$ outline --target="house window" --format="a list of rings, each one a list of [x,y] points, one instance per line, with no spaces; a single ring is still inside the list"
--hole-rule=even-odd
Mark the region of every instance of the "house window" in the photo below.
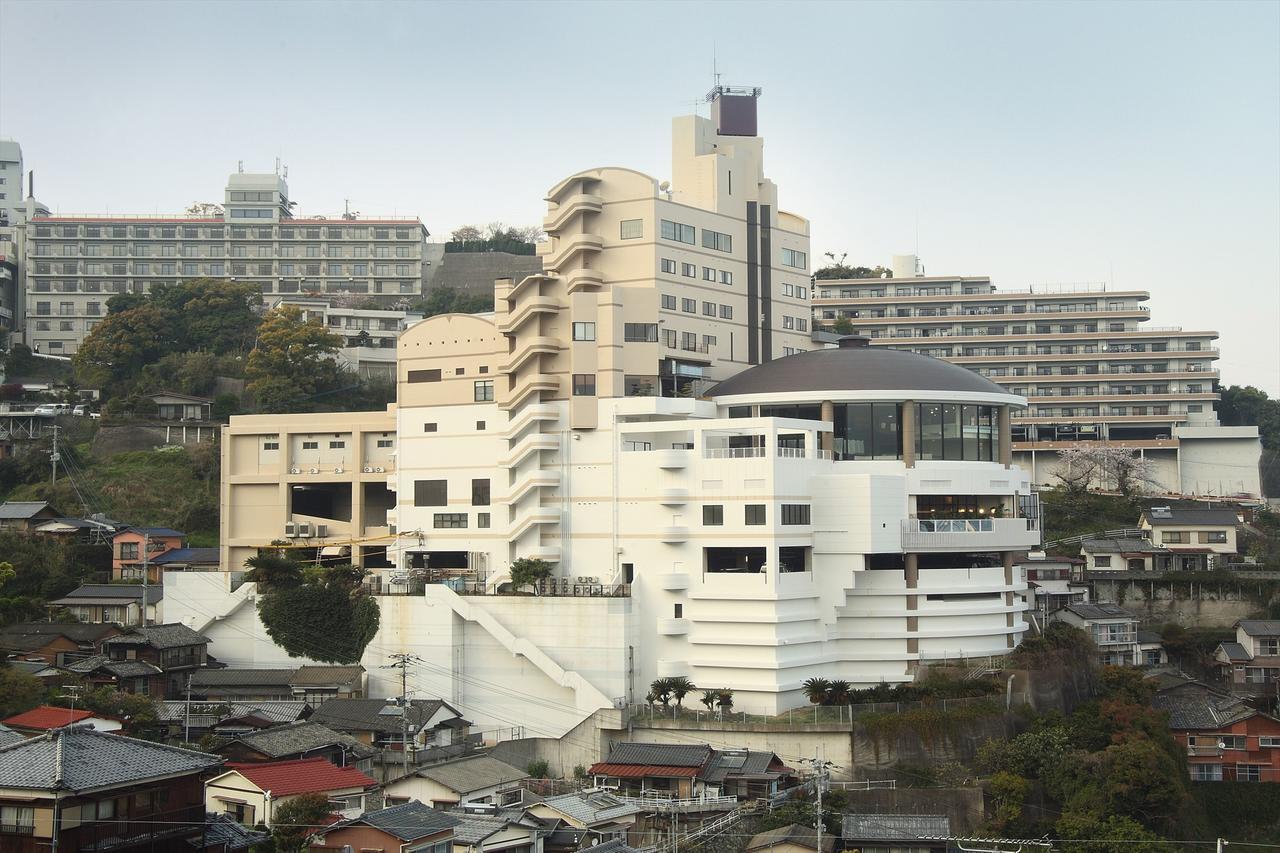
[[[340,449],[345,448],[345,441],[338,440],[336,441],[329,441],[329,449]]]
[[[720,315],[721,319],[733,319],[733,309],[731,305],[720,304]]]
[[[474,387],[474,400],[478,402],[488,402],[494,400],[494,380],[478,380],[473,383]]]
[[[596,341],[596,324],[593,322],[573,322],[572,327],[573,341]]]
[[[1205,764],[1193,763],[1191,766],[1191,777],[1193,781],[1223,781],[1222,764]]]
[[[719,273],[721,283],[727,285],[732,285],[733,283],[732,271],[721,270]]]
[[[0,807],[0,834],[34,835],[34,820],[35,808],[30,806],[19,806],[5,805]]]
[[[677,619],[683,618],[683,603],[674,603],[673,612],[673,617]]]
[[[803,269],[807,267],[807,253],[791,249],[783,248],[781,251],[781,261],[783,265],[794,268]]]
[[[717,273],[715,269],[708,267],[702,267],[702,276],[703,280],[712,282],[716,281]]]
[[[681,273],[684,277],[695,278],[697,277],[697,272],[698,268],[696,264],[690,263],[681,263]]]
[[[1280,655],[1280,637],[1262,637],[1257,640],[1258,655],[1266,656],[1275,656]]]
[[[438,424],[435,422],[428,422],[424,424],[424,432],[430,433],[434,433],[438,431]]]
[[[267,451],[274,451],[279,450],[279,439],[263,440],[262,450]]]
[[[475,506],[488,506],[490,503],[490,479],[471,479],[472,494],[471,503]]]
[[[456,529],[467,528],[468,524],[468,517],[466,513],[435,513],[433,517],[433,524],[434,528],[443,529]]]
[[[572,377],[572,392],[573,396],[596,396],[596,376],[593,374],[574,374]]]
[[[702,244],[704,248],[708,248],[727,253],[732,252],[732,238],[729,234],[713,231],[709,229],[703,229],[702,238]]]
[[[1096,555],[1094,559],[1095,567],[1098,568],[1110,568],[1111,564],[1111,555]]]
[[[409,383],[436,382],[441,381],[441,369],[432,369],[430,370],[412,370],[408,371],[407,379]]]
[[[301,448],[304,450],[318,450],[318,441],[303,441],[301,444]]]
[[[138,559],[138,543],[134,542],[122,542],[119,546],[119,559],[124,560],[134,560]]]
[[[695,230],[694,226],[688,225],[667,220],[661,220],[660,227],[660,231],[662,239],[672,240],[692,245],[695,244]]]
[[[717,313],[717,305],[713,302],[702,302],[702,311],[704,316],[715,317]]]
[[[490,528],[491,524],[491,515],[487,512],[480,513],[477,513],[477,528],[486,529]]]
[[[660,268],[662,273],[674,275],[676,272],[676,268],[677,262],[673,259],[664,258],[660,260]]]
[[[1262,781],[1262,770],[1263,766],[1258,764],[1236,764],[1236,781],[1249,782],[1258,782]]]
[[[723,505],[703,505],[703,524],[709,526],[723,526],[724,520]]]
[[[682,298],[681,303],[681,309],[684,313],[695,314],[697,313],[697,300],[690,298]]]
[[[622,220],[620,224],[620,240],[643,238],[643,219],[631,219],[629,220]]]
[[[766,524],[766,507],[762,504],[747,504],[745,507],[745,524],[751,526],[757,526]]]
[[[448,504],[447,485],[447,480],[416,480],[414,486],[414,506],[443,506]]]
[[[810,505],[806,504],[782,504],[781,509],[781,524],[786,525],[806,525],[810,524]]]
[[[1167,544],[1180,544],[1186,542],[1184,532],[1180,531],[1164,531],[1162,534],[1162,543]]]
[[[624,342],[657,342],[658,338],[658,333],[657,324],[639,323],[624,323]]]

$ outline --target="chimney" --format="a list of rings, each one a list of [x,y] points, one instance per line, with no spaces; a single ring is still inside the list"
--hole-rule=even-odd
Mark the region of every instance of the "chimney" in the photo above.
[[[28,198],[34,198],[34,171],[33,169],[28,172]]]

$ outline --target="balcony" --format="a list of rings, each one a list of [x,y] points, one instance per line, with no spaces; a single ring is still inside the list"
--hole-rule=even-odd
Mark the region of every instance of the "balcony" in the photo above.
[[[909,552],[1030,549],[1040,544],[1041,534],[1036,520],[1025,518],[974,518],[970,519],[906,519],[902,521],[902,549]]]
[[[653,458],[659,468],[668,469],[678,469],[687,467],[691,454],[689,450],[671,448],[651,451]]]
[[[661,541],[668,544],[677,544],[687,542],[689,535],[689,527],[680,525],[669,525],[658,528]]]
[[[669,506],[681,505],[687,503],[689,499],[689,489],[680,487],[672,487],[659,489],[659,499],[661,504]]]
[[[670,572],[659,575],[660,584],[662,589],[666,591],[679,591],[688,589],[690,582],[689,574],[685,572]]]
[[[673,636],[686,635],[689,630],[689,625],[688,620],[681,618],[674,618],[672,619],[662,619],[658,620],[658,633],[667,636]]]

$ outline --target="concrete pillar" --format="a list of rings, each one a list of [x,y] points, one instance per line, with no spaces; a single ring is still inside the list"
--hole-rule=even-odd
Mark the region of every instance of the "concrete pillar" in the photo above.
[[[904,575],[905,585],[907,589],[916,589],[918,586],[918,555],[912,553],[904,554]],[[1007,555],[1010,559],[1012,555]]]
[[[823,422],[834,427],[834,405],[832,401],[822,401],[820,416]],[[825,432],[821,434],[820,443],[820,449],[828,454],[833,454],[834,444],[834,436],[832,432]]]
[[[1004,551],[1001,556],[1004,569],[1004,585],[1013,585],[1014,563],[1014,552]],[[1009,610],[1006,614],[1006,627],[1013,628],[1015,623],[1015,613]],[[1007,591],[1004,596],[1006,606],[1014,606],[1015,592]],[[1006,646],[1011,649],[1015,647],[1014,637],[1011,633],[1006,635]]]
[[[1009,405],[1003,405],[998,408],[998,426],[999,460],[1007,469],[1012,466],[1011,416]]]
[[[915,464],[915,446],[916,430],[915,405],[913,401],[903,401],[899,425],[902,444],[902,457],[905,467],[913,468]]]

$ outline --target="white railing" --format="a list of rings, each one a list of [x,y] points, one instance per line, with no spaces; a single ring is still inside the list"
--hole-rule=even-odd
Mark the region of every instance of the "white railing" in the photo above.
[[[731,796],[674,799],[659,792],[642,792],[640,796],[619,795],[618,798],[625,803],[636,806],[644,810],[669,813],[682,813],[730,810],[738,806],[738,798]]]
[[[991,547],[1029,548],[1040,544],[1040,531],[1034,519],[1026,518],[978,518],[974,519],[907,519],[902,522],[902,547],[906,550],[940,550]]]
[[[730,459],[763,458],[765,454],[765,447],[741,447],[739,448],[705,448],[703,458],[710,459]]]

